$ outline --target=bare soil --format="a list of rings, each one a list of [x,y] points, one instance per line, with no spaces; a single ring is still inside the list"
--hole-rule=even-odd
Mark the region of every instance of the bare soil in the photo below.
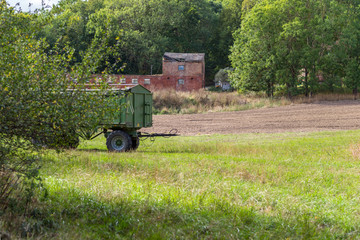
[[[200,114],[170,115],[157,115],[153,116],[153,127],[149,128],[143,129],[144,132],[155,133],[163,133],[168,132],[172,129],[177,129],[180,135],[226,134],[249,133],[268,133],[291,132],[303,132],[326,131],[343,130],[360,129],[360,101],[327,101],[309,104],[297,104],[273,108],[267,108],[233,112],[219,112]]]

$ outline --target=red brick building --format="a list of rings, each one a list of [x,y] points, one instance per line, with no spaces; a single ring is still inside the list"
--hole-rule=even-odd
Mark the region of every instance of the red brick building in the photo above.
[[[111,86],[121,88],[130,85],[139,84],[151,90],[164,89],[173,89],[177,91],[189,91],[198,90],[205,87],[205,53],[165,53],[163,57],[163,73],[156,75],[114,75],[112,79],[108,81]]]

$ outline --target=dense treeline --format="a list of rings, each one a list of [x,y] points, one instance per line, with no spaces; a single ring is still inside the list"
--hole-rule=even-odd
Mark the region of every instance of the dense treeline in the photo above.
[[[232,84],[242,91],[266,91],[269,97],[276,92],[286,93],[289,97],[299,94],[307,95],[321,91],[334,91],[347,89],[352,90],[356,97],[360,83],[360,54],[360,28],[359,1],[355,0],[346,1],[334,0],[260,0],[244,11],[241,26],[234,34],[235,42],[232,48],[231,59],[232,64],[235,69],[231,74]]]
[[[77,61],[81,61],[80,53],[88,48],[90,42],[97,39],[105,31],[112,35],[112,40],[119,39],[121,43],[118,47],[121,60],[114,71],[121,70],[125,74],[140,74],[161,73],[162,69],[161,64],[163,52],[206,52],[206,71],[209,81],[220,68],[229,66],[229,48],[232,44],[232,33],[239,25],[241,18],[241,1],[233,0],[228,0],[220,2],[205,0],[115,0],[91,0],[87,1],[75,0],[64,0],[51,10],[51,19],[39,35],[46,38],[50,45],[61,44],[68,44],[76,50]],[[110,41],[109,46],[115,43]]]
[[[360,52],[359,39],[360,35],[359,12],[359,0],[196,0],[63,0],[49,11],[39,11],[43,25],[38,34],[39,39],[44,37],[51,47],[68,45],[75,49],[73,64],[83,61],[80,54],[89,48],[90,43],[97,42],[104,44],[100,37],[105,33],[110,36],[105,44],[117,51],[117,56],[107,55],[107,63],[118,63],[111,68],[111,73],[136,74],[154,74],[161,73],[161,58],[164,52],[204,52],[206,56],[206,71],[207,85],[211,85],[215,74],[221,69],[229,67],[234,70],[230,75],[232,85],[241,91],[265,91],[269,97],[277,94],[291,96],[302,94],[307,96],[320,91],[352,91],[357,94],[360,82],[359,56]],[[106,63],[99,67],[98,72],[102,71]]]
[[[90,43],[106,32],[112,36],[107,44],[114,47],[118,39],[120,44],[116,46],[120,60],[112,71],[127,74],[140,74],[161,73],[161,57],[164,52],[206,52],[206,69],[207,83],[210,84],[216,72],[229,66],[235,69],[230,76],[232,85],[241,91],[266,91],[269,97],[275,94],[285,94],[289,97],[300,94],[308,95],[321,91],[335,91],[348,89],[357,94],[360,83],[359,55],[360,47],[358,42],[360,36],[359,13],[359,0],[344,1],[340,0],[179,0],[63,0],[51,10],[50,19],[39,35],[46,38],[50,46],[68,44],[75,49],[76,63],[81,61],[81,52],[86,50]],[[107,56],[110,62],[117,60],[114,56]]]

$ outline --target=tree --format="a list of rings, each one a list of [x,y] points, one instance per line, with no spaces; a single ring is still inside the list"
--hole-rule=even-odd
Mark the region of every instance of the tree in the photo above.
[[[277,34],[280,30],[281,26],[280,19],[280,13],[276,4],[273,5],[257,4],[250,13],[246,14],[243,20],[241,28],[234,33],[235,41],[231,51],[232,53],[230,59],[235,70],[229,75],[233,86],[237,88],[241,91],[266,91],[268,96],[272,96],[274,91],[275,77],[279,60],[276,55],[277,49],[276,40],[277,42]]]
[[[36,38],[37,29],[41,26],[38,19],[41,15],[22,13],[8,7],[5,1],[0,1],[0,8],[0,55],[2,59],[0,63],[0,198],[0,211],[12,205],[8,203],[15,198],[14,205],[19,204],[21,199],[28,200],[37,181],[40,155],[38,153],[41,149],[38,144],[58,149],[62,147],[73,147],[78,143],[79,129],[93,131],[106,114],[119,110],[107,103],[112,99],[105,95],[106,85],[101,89],[90,94],[84,91],[86,82],[91,74],[95,72],[99,64],[105,61],[103,57],[108,49],[92,45],[81,57],[83,62],[73,65],[75,50],[65,45],[60,48],[56,45],[51,49],[44,39]],[[68,92],[69,88],[76,89]],[[107,39],[106,34],[102,38]]]
[[[215,74],[215,69],[220,65],[226,66],[229,45],[231,41],[231,33],[222,34],[219,24],[220,4],[205,0],[196,1],[188,0],[117,0],[113,1],[97,0],[82,1],[78,0],[67,1],[63,0],[54,10],[54,16],[41,35],[46,37],[52,47],[57,39],[61,38],[60,42],[68,44],[75,49],[76,63],[81,61],[79,53],[86,50],[93,39],[97,38],[97,34],[104,31],[113,36],[118,37],[122,40],[118,50],[122,61],[117,67],[124,70],[124,74],[150,74],[152,69],[152,74],[161,73],[162,69],[162,57],[165,52],[206,52],[206,73],[210,74],[209,79]],[[219,36],[223,44],[218,44]],[[114,42],[109,42],[107,46],[112,46]]]
[[[338,43],[334,47],[334,51],[338,62],[340,66],[343,71],[344,82],[347,87],[351,89],[354,95],[354,99],[358,98],[357,97],[360,86],[360,19],[360,6],[359,8],[360,1],[354,0],[342,5],[343,13],[339,19],[343,26],[342,30],[339,34],[339,38]]]
[[[214,3],[215,12],[218,16],[216,27],[216,31],[212,34],[214,34],[211,51],[208,57],[212,60],[209,64],[207,60],[207,66],[212,69],[214,74],[221,69],[226,67],[230,65],[229,54],[230,56],[230,48],[233,44],[233,33],[241,26],[242,12],[242,0],[222,0]]]
[[[336,25],[333,20],[336,15],[335,10],[337,6],[336,2],[329,0],[316,1],[312,0],[301,1],[297,0],[265,0],[256,4],[245,16],[241,29],[236,32],[235,36],[235,43],[232,49],[231,59],[233,65],[236,69],[232,75],[232,80],[240,89],[257,91],[266,90],[270,97],[273,93],[274,85],[279,84],[285,85],[289,97],[302,92],[307,96],[312,92],[317,90],[318,81],[317,74],[327,69],[322,69],[324,60],[336,42],[335,36],[336,30]],[[328,62],[332,58],[327,58]]]
[[[91,15],[103,7],[103,0],[80,1],[74,0],[63,0],[50,11],[45,11],[39,12],[40,16],[36,21],[42,21],[46,18],[45,26],[41,28],[39,32],[37,33],[39,38],[46,38],[46,40],[50,45],[50,47],[54,47],[56,43],[60,47],[68,45],[75,49],[74,55],[75,57],[74,62],[81,62],[81,53],[87,50],[90,46],[95,34],[93,31],[89,31],[87,25]],[[99,29],[99,33],[105,29]]]
[[[228,67],[227,68],[221,69],[215,74],[215,78],[214,79],[215,83],[222,82],[227,82],[229,77],[229,72],[230,72],[234,69],[232,69]]]

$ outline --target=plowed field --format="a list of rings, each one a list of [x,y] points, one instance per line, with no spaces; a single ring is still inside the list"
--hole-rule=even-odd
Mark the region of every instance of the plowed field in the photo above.
[[[272,108],[267,108],[250,110],[235,112],[221,112],[201,114],[169,115],[157,115],[153,116],[153,127],[142,130],[146,132],[164,133],[176,128],[180,135],[217,134],[255,133],[303,132],[324,131],[360,129],[360,101],[335,101],[333,102],[323,102],[308,104],[301,104]]]

